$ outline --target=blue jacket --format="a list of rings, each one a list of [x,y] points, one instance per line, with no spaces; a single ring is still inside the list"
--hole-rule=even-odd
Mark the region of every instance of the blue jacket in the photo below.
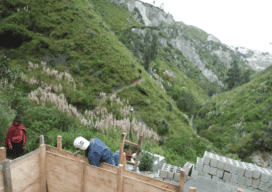
[[[88,152],[88,156],[89,162],[91,165],[99,167],[99,164],[102,162],[117,166],[118,165],[119,157],[120,152],[118,151],[113,154],[112,154],[110,149],[106,146],[104,142],[103,142],[98,138],[94,138],[90,140],[90,146],[89,144],[90,151]]]

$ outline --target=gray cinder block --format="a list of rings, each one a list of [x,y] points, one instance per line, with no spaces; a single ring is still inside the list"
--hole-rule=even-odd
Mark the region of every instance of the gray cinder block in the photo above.
[[[211,158],[210,166],[213,167],[217,168],[218,160],[219,162],[219,157],[215,155],[214,155],[212,159]]]
[[[260,183],[260,180],[258,179],[254,179],[253,177],[252,181],[252,185],[254,188],[258,188]]]
[[[264,191],[267,191],[268,185],[267,184],[269,183],[261,181],[260,182],[259,187],[258,188]]]
[[[211,158],[211,154],[209,152],[205,151],[203,158],[203,163],[207,165],[210,165]]]
[[[224,173],[223,180],[228,181],[230,181],[231,175],[231,173],[225,172]]]
[[[212,176],[206,173],[205,176],[206,177],[210,179],[211,179]]]
[[[252,165],[251,164],[248,168],[248,169],[245,170],[245,177],[249,178],[253,177],[254,169]]]
[[[225,171],[230,172],[231,167],[232,163],[233,162],[229,159],[226,159],[226,162],[224,168]]]
[[[217,168],[216,176],[220,178],[224,177],[223,176],[223,174],[224,170],[218,169]]]
[[[196,168],[197,171],[202,172],[203,172],[203,158],[201,158],[197,157]]]
[[[237,161],[233,161],[233,164],[231,164],[230,169],[230,173],[233,174],[237,174],[238,169],[238,165]]]
[[[217,176],[213,176],[212,179],[218,181],[219,178]]]
[[[209,173],[210,171],[210,166],[206,164],[204,164],[203,171],[205,173]]]
[[[263,172],[261,174],[261,181],[266,182],[268,182],[271,175],[266,169],[262,169]]]
[[[205,176],[205,173],[202,172],[198,172],[198,175],[201,176]]]
[[[234,174],[232,174],[231,177],[230,182],[232,183],[236,183],[237,185],[238,181],[238,175]]]
[[[192,173],[193,174],[190,176],[195,177],[198,175],[198,171],[197,170],[193,170]]]
[[[246,178],[245,181],[245,185],[249,187],[253,186],[252,185],[252,178]]]
[[[245,162],[239,162],[239,166],[238,169],[237,174],[243,176],[245,175],[245,171],[247,168],[247,166],[243,163]]]
[[[212,175],[216,175],[217,170],[218,169],[214,167],[210,167],[210,174]]]
[[[220,160],[218,161],[217,168],[218,168],[222,170],[224,169],[225,165],[225,164],[227,161],[225,157],[219,157]]]
[[[253,176],[252,177],[256,179],[260,178],[261,172],[258,168],[255,167],[254,171],[253,172]]]
[[[244,185],[245,181],[246,178],[243,176],[238,175],[238,184],[243,185]]]

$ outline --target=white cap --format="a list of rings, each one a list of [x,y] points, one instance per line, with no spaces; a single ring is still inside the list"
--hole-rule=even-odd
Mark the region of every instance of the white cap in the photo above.
[[[82,150],[86,150],[87,148],[90,144],[90,142],[84,138],[80,136],[81,137],[77,137],[74,141],[74,147],[77,148],[81,149]]]

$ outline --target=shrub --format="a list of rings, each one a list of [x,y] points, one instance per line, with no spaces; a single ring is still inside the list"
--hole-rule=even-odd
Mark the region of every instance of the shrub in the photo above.
[[[168,102],[169,106],[169,111],[173,111],[174,106],[172,102],[170,101]]]
[[[160,135],[164,135],[168,133],[170,129],[170,128],[166,120],[164,119],[162,119],[159,123],[158,134]]]
[[[153,157],[149,154],[147,152],[150,151],[150,144],[148,141],[147,144],[144,146],[143,147],[145,152],[147,153],[143,153],[143,155],[140,161],[139,168],[140,171],[149,171],[153,172],[153,168],[154,166],[153,161],[154,163],[154,157],[152,158]]]

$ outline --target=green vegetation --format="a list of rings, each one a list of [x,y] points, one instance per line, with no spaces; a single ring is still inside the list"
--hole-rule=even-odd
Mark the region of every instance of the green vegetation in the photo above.
[[[0,27],[0,37],[7,40],[0,42],[0,76],[9,80],[6,86],[3,82],[0,91],[0,126],[2,130],[0,134],[1,146],[4,146],[5,135],[16,114],[20,109],[23,113],[23,124],[27,131],[27,144],[26,153],[39,148],[39,136],[44,135],[46,144],[57,147],[57,134],[62,136],[63,149],[72,152],[77,152],[72,143],[76,137],[81,136],[87,139],[97,137],[104,141],[113,153],[120,148],[122,132],[126,132],[122,126],[112,127],[104,130],[94,127],[95,123],[102,123],[103,115],[100,109],[104,108],[117,120],[123,120],[131,116],[121,112],[124,107],[118,102],[112,101],[109,95],[114,91],[143,78],[143,82],[123,89],[116,94],[116,98],[125,103],[132,106],[151,130],[159,135],[159,141],[152,138],[144,138],[143,145],[150,143],[149,151],[165,157],[168,164],[183,166],[189,160],[192,164],[207,151],[235,159],[242,159],[250,162],[248,155],[258,148],[263,151],[269,150],[264,144],[263,138],[270,142],[271,127],[267,128],[268,124],[271,120],[271,71],[258,77],[256,72],[249,83],[249,74],[253,74],[251,70],[241,70],[240,77],[234,83],[229,80],[230,86],[227,92],[216,83],[211,83],[194,64],[169,42],[178,35],[179,28],[175,25],[167,26],[163,23],[158,27],[148,27],[136,20],[126,7],[105,0],[79,1],[37,1],[23,0],[19,2],[14,0],[9,1],[5,0],[0,15],[3,20]],[[91,120],[84,112],[88,110],[98,114],[89,125],[82,124],[80,119],[73,112],[70,116],[66,110],[62,110],[48,99],[42,106],[41,93],[37,95],[39,101],[30,98],[30,93],[44,88],[43,83],[50,85],[61,85],[62,89],[53,88],[49,93],[61,97],[65,97],[66,102],[77,109],[78,113],[87,120]],[[222,80],[233,77],[233,69],[227,70],[225,65],[215,56],[211,55],[208,49],[198,45],[196,48],[200,56],[218,76]],[[192,28],[184,27],[184,38],[192,42],[197,39],[205,45],[220,46],[213,42],[206,42],[207,34]],[[55,70],[59,73],[66,73],[71,75],[73,83],[67,83],[66,76],[56,80],[56,75],[49,74],[44,70]],[[149,157],[141,164],[142,169],[151,169]],[[162,37],[167,40],[167,46],[163,47],[158,42]],[[139,116],[133,113],[132,118],[136,120],[134,124],[139,125]],[[137,141],[137,132],[133,128],[132,133],[133,140]],[[29,61],[34,64],[38,64],[39,68],[29,68]],[[102,93],[107,93],[105,103],[101,101]],[[188,122],[194,114],[193,128]],[[136,7],[133,12],[143,19]],[[144,32],[144,35],[138,35],[133,29]],[[41,61],[46,62],[45,69],[40,65]],[[137,69],[142,69],[141,77]],[[236,126],[242,120],[242,126]],[[247,136],[242,137],[243,130]],[[29,10],[23,10],[27,5]],[[202,138],[197,137],[196,131]],[[33,79],[40,81],[35,83]],[[263,81],[267,82],[260,86]],[[219,94],[212,98],[215,93]]]

